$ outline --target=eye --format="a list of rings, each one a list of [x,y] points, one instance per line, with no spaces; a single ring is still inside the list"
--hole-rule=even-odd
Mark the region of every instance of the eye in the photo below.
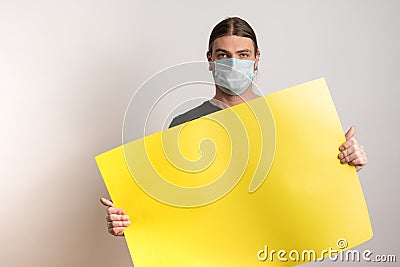
[[[220,53],[216,56],[219,58],[227,58],[228,56],[228,55],[224,53]]]
[[[239,53],[240,58],[245,58],[249,57],[249,54],[245,53],[241,53],[240,55]]]

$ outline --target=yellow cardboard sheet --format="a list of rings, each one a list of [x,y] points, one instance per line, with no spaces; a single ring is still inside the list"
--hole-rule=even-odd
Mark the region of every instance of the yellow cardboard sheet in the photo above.
[[[178,267],[255,266],[293,266],[329,256],[329,251],[349,249],[371,238],[372,232],[366,204],[355,169],[347,165],[341,165],[337,157],[339,147],[345,140],[341,125],[324,79],[319,79],[265,96],[146,137],[109,151],[96,157],[97,162],[105,183],[115,206],[125,209],[132,223],[124,233],[135,267],[170,266]]]

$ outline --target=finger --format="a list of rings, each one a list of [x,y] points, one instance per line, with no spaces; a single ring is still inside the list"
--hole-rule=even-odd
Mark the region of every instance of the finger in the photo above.
[[[113,203],[111,203],[113,202],[105,198],[100,198],[100,202],[105,206],[110,207],[114,207]]]
[[[348,156],[348,161],[349,165],[355,166],[360,165],[365,165],[367,163],[367,159],[366,154],[363,150],[361,150],[354,152],[352,155]]]
[[[358,158],[357,158],[349,162],[348,164],[352,166],[360,166],[362,167],[366,165],[367,163],[367,159],[364,157],[360,157]]]
[[[356,126],[351,126],[350,128],[345,135],[346,139],[347,140],[352,139],[350,138],[354,137],[356,128],[354,127]]]
[[[338,154],[338,158],[341,159],[343,159],[356,151],[356,146],[352,146],[347,149]]]
[[[125,215],[123,215],[111,214],[106,217],[107,222],[118,221],[129,221],[129,216]]]
[[[118,214],[118,208],[110,207],[107,209],[107,213],[110,215],[111,214]]]
[[[125,227],[116,227],[118,228],[114,228],[108,229],[108,231],[109,233],[115,236],[122,236],[124,235],[123,231],[125,230]]]
[[[125,227],[127,227],[131,224],[130,221],[114,221],[110,222],[107,222],[108,229],[109,228]]]
[[[353,137],[351,138],[345,142],[340,146],[339,150],[342,152],[347,149],[351,147],[351,146],[358,145],[358,141]]]
[[[126,214],[125,210],[117,208],[117,214],[120,215],[125,215]]]
[[[365,157],[363,153],[359,151],[354,151],[356,152],[352,153],[344,158],[340,160],[342,164],[346,163],[349,163],[357,159]]]
[[[117,208],[111,207],[107,209],[107,213],[109,214],[112,214],[125,215],[125,211],[119,208]]]

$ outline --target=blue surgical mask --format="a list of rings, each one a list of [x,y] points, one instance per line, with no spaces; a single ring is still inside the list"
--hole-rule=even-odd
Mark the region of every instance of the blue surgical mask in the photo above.
[[[214,66],[213,76],[216,84],[221,90],[227,94],[232,95],[239,95],[243,93],[248,89],[252,82],[255,73],[254,70],[254,65],[255,61],[251,60],[242,60],[234,58],[228,58],[230,59],[218,60],[214,61],[215,65]]]

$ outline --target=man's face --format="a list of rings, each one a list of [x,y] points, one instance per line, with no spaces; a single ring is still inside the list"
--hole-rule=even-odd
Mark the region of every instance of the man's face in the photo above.
[[[212,47],[211,55],[208,53],[207,55],[208,61],[222,60],[224,59],[233,58],[247,60],[255,60],[255,69],[257,69],[258,62],[259,56],[259,52],[254,50],[254,46],[253,42],[250,38],[231,35],[233,36],[225,36],[218,38],[213,42]]]

